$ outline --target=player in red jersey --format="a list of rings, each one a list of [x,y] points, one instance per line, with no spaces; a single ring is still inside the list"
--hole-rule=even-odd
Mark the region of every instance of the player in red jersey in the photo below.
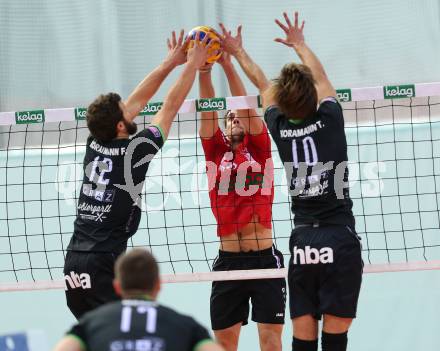
[[[355,220],[352,210],[353,203],[350,197],[348,185],[348,158],[343,111],[337,99],[336,91],[329,80],[322,64],[306,43],[303,32],[304,20],[300,25],[298,12],[294,12],[294,21],[284,12],[284,24],[279,20],[274,20],[285,34],[285,38],[276,38],[275,41],[293,49],[303,64],[291,62],[282,68],[278,77],[270,81],[259,66],[251,58],[242,45],[241,26],[238,26],[235,37],[221,24],[223,35],[222,45],[239,63],[244,72],[258,89],[261,95],[265,121],[276,145],[287,175],[294,224],[289,243],[291,256],[288,275],[290,312],[293,328],[292,351],[318,351],[319,319],[323,319],[321,337],[322,351],[346,351],[348,341],[348,331],[356,312],[362,278],[363,266],[360,240],[355,230]]]
[[[284,267],[282,254],[273,245],[272,235],[273,167],[271,152],[271,144],[267,129],[263,121],[254,110],[231,110],[226,113],[223,132],[219,127],[217,112],[202,112],[199,132],[205,154],[212,211],[217,221],[217,232],[221,243],[218,257],[213,266],[213,271],[259,269]],[[237,350],[241,326],[247,324],[250,298],[252,305],[252,320],[258,323],[261,350],[281,350],[281,336],[284,320],[286,286],[285,279],[273,279],[238,281],[225,281],[213,282],[211,298],[211,322],[216,338],[226,350]],[[224,52],[219,62],[227,77],[232,95],[237,96],[247,95],[244,86],[232,63],[228,53]],[[199,71],[200,98],[210,98],[215,96],[211,78],[211,67],[207,66]]]

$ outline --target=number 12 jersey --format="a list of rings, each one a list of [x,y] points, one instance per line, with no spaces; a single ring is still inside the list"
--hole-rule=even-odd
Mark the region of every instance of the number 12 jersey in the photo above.
[[[127,241],[137,230],[141,218],[140,198],[144,180],[151,160],[163,145],[164,141],[160,128],[156,126],[150,126],[137,134],[131,139],[116,139],[106,143],[102,143],[90,136],[87,141],[86,150],[83,166],[84,174],[77,207],[77,217],[74,223],[74,232],[67,250],[93,252],[109,252],[118,254],[126,249]]]

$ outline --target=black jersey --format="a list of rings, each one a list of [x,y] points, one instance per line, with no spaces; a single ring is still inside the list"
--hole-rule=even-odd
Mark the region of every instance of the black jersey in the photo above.
[[[160,127],[151,126],[136,134],[132,139],[116,139],[106,143],[101,143],[91,136],[87,139],[86,152],[83,165],[84,174],[77,207],[77,215],[74,225],[74,232],[67,250],[120,253],[126,249],[127,241],[137,230],[141,218],[140,195],[150,161],[163,145],[164,141]]]
[[[202,343],[211,340],[209,332],[192,318],[178,313],[169,308],[160,305],[155,302],[146,300],[122,300],[102,306],[86,314],[68,333],[80,339],[85,346],[85,350],[102,351],[116,350],[121,351],[192,351]]]
[[[347,146],[342,108],[335,98],[329,97],[322,101],[316,113],[309,118],[298,123],[285,117],[276,106],[269,107],[266,111],[264,117],[270,132],[277,146],[281,160],[285,168],[292,201],[292,210],[295,224],[308,224],[315,223],[348,225],[354,228],[354,218],[352,212],[352,202],[350,198],[348,189]]]

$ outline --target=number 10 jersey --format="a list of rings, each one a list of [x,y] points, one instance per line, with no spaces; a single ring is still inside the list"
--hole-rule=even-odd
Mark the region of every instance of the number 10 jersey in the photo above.
[[[322,100],[317,112],[312,116],[304,120],[294,120],[286,118],[277,106],[270,106],[266,111],[264,117],[272,137],[276,144],[285,169],[292,202],[291,208],[294,215],[294,224],[328,224],[347,225],[354,228],[354,218],[352,212],[352,201],[349,196],[348,181],[348,167],[347,146],[342,109],[336,98],[329,97]]]

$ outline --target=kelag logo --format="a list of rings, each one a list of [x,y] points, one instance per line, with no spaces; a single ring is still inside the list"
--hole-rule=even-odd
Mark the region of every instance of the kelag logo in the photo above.
[[[20,111],[15,113],[15,117],[17,125],[18,124],[41,123],[45,122],[45,117],[44,110],[34,110],[30,111]]]
[[[352,98],[351,89],[338,89],[337,91],[336,89],[337,95],[337,96],[340,102],[348,102],[352,100]]]
[[[144,109],[138,114],[142,116],[145,115],[154,115],[162,108],[163,102],[157,102],[153,103],[148,103],[144,108]]]
[[[382,89],[384,89],[384,98],[386,99],[405,98],[414,97],[415,95],[415,86],[413,84],[409,85],[386,86]]]
[[[196,108],[197,112],[214,111],[221,110],[225,110],[226,108],[226,99],[224,98],[209,98],[207,99],[198,99],[196,103]]]
[[[86,119],[87,109],[85,108],[75,108],[75,119],[78,120],[84,120]]]

